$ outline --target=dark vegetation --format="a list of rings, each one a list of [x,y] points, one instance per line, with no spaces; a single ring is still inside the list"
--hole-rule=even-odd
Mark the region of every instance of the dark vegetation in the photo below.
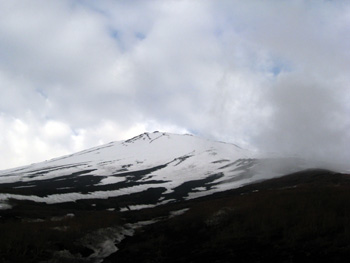
[[[74,216],[70,213],[65,214],[63,210],[59,211],[40,211],[32,210],[33,214],[39,216],[37,219],[20,217],[8,218],[0,217],[0,231],[1,235],[0,242],[0,262],[37,262],[51,260],[56,251],[67,250],[74,254],[78,253],[84,256],[90,255],[93,251],[81,246],[77,241],[88,233],[98,229],[116,225],[121,222],[119,216],[114,213],[106,211],[88,211],[84,212],[80,211],[74,213]]]
[[[50,262],[55,251],[68,250],[73,254],[78,253],[86,258],[93,252],[76,241],[85,235],[98,229],[110,227],[167,216],[172,211],[190,207],[186,213],[139,229],[133,237],[126,238],[118,245],[119,251],[106,258],[104,262],[219,262],[346,262],[350,255],[350,175],[335,173],[323,170],[309,170],[197,199],[188,201],[180,201],[159,207],[137,211],[118,212],[118,208],[139,203],[141,199],[146,203],[154,203],[165,189],[154,188],[144,192],[116,198],[88,200],[52,205],[27,201],[15,201],[13,208],[8,210],[0,210],[0,262]],[[106,211],[113,206],[117,211]]]
[[[133,237],[126,239],[118,246],[120,250],[105,260],[105,262],[346,262],[350,255],[350,175],[338,174],[322,170],[314,170],[299,173],[249,186],[193,201],[186,203],[191,209],[184,215],[143,228]]]

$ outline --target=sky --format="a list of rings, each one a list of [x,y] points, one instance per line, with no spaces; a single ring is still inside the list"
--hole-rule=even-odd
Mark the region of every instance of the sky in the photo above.
[[[254,0],[241,1],[235,0],[161,0],[157,1],[87,0],[0,0],[0,170],[42,161],[113,141],[123,140],[147,131],[151,132],[156,130],[177,133],[189,133],[210,139],[235,143],[247,149],[333,161],[350,165],[350,1],[299,0],[293,1],[268,0],[264,1]]]

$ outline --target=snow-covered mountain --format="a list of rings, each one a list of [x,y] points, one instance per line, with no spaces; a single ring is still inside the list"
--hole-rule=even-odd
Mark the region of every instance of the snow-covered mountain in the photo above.
[[[123,210],[138,209],[201,196],[242,186],[253,182],[278,176],[310,167],[300,160],[287,158],[273,158],[256,154],[232,144],[207,140],[190,135],[183,135],[156,132],[145,133],[125,141],[114,142],[70,155],[31,165],[14,169],[0,171],[0,209],[10,208],[9,200],[25,200],[50,204],[57,203],[74,202],[80,200],[93,200],[115,198],[115,209]],[[126,201],[127,197],[132,197],[130,202]]]

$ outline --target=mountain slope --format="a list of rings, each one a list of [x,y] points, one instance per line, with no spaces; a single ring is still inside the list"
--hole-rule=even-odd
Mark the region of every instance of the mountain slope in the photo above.
[[[248,206],[253,205],[250,211],[264,211],[270,209],[271,200],[275,198],[280,198],[279,191],[288,192],[301,189],[303,184],[311,182],[331,182],[333,188],[348,181],[341,177],[333,177],[334,173],[312,170],[289,176],[281,176],[317,166],[296,158],[279,158],[261,155],[242,149],[233,144],[210,141],[193,136],[154,132],[141,134],[129,140],[111,143],[70,155],[31,165],[10,170],[0,171],[0,234],[0,262],[100,262],[113,253],[108,262],[118,261],[121,254],[115,253],[120,245],[125,254],[129,249],[122,240],[133,243],[129,237],[135,234],[139,237],[138,229],[149,229],[156,241],[166,237],[170,242],[163,252],[171,256],[174,251],[166,251],[177,244],[173,238],[182,240],[180,235],[185,235],[188,240],[181,243],[189,253],[193,253],[192,236],[197,236],[197,230],[204,231],[207,226],[202,216],[210,219],[213,213],[231,212],[230,204],[232,199],[234,212],[240,201],[248,200]],[[249,212],[248,216],[243,214],[247,221],[233,222],[238,230],[247,227],[244,233],[255,234],[249,230],[251,223],[256,225],[260,215],[256,218],[253,212]],[[209,232],[218,238],[210,249],[215,254],[221,243],[220,234],[214,224]],[[200,238],[197,248],[203,250],[209,245]],[[188,224],[196,227],[198,216],[201,227],[186,231]],[[174,236],[166,236],[167,229],[178,231]],[[282,210],[278,206],[274,211],[277,216]],[[263,199],[271,194],[271,198],[264,204]],[[250,202],[250,196],[257,197],[254,202]],[[123,262],[134,261],[127,256]],[[234,243],[246,249],[246,244]],[[171,225],[178,218],[180,224]],[[199,260],[207,255],[199,253]],[[183,262],[189,262],[184,254]],[[187,216],[195,215],[194,221]],[[140,239],[149,240],[147,235]],[[270,217],[266,221],[275,222]],[[172,262],[168,259],[159,262]],[[149,252],[159,253],[157,249]],[[226,229],[218,229],[224,233]],[[276,177],[280,179],[267,180]]]
[[[123,241],[118,245],[119,251],[105,259],[105,263],[120,262],[199,262],[314,262],[346,262],[350,255],[350,175],[336,173],[325,170],[318,169],[303,171],[282,177],[248,185],[237,189],[219,193],[199,199],[186,201],[183,205],[190,208],[184,215],[148,226],[139,231],[132,237]]]
[[[275,159],[259,158],[251,152],[240,148],[236,145],[211,141],[188,135],[180,135],[155,132],[153,133],[145,133],[125,141],[111,143],[74,154],[32,165],[0,172],[0,201],[5,208],[7,200],[27,200],[37,202],[44,202],[49,204],[71,202],[87,199],[103,199],[128,195],[145,192],[154,192],[156,196],[147,202],[130,203],[128,209],[138,208],[170,202],[177,200],[193,198],[238,187],[245,184],[295,171],[307,167],[298,159]]]

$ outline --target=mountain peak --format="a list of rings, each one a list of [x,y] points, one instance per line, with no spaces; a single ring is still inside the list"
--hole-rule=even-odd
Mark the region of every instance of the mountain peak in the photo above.
[[[91,199],[120,198],[125,195],[140,194],[157,190],[157,195],[153,197],[151,204],[155,205],[182,199],[189,199],[235,188],[249,183],[294,171],[299,168],[299,164],[290,163],[282,169],[281,161],[259,159],[251,152],[231,144],[207,140],[194,136],[175,134],[155,131],[151,133],[147,132],[124,141],[114,142],[69,155],[36,164],[0,172],[0,203],[10,199],[29,200],[38,202],[55,203],[71,202],[83,199]],[[278,171],[266,170],[266,163],[270,167],[274,162],[278,163]],[[141,198],[134,205],[149,205],[150,203]]]
[[[127,140],[125,140],[125,143],[131,143],[140,140],[148,140],[150,141],[158,137],[165,136],[169,136],[168,134],[163,132],[156,131],[151,133],[149,132],[145,132],[141,134],[131,138]]]

